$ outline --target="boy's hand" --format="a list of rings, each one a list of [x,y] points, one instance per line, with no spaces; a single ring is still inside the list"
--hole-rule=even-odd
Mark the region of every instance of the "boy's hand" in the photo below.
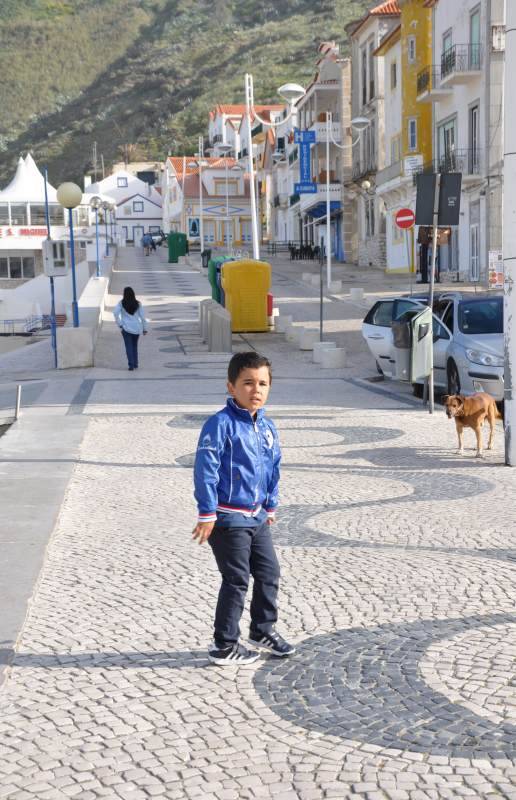
[[[199,544],[203,543],[208,539],[212,532],[216,522],[199,522],[194,529],[192,535],[193,540],[197,539]]]
[[[267,520],[267,525],[271,526],[271,525],[275,524],[276,520],[275,517],[268,517]]]

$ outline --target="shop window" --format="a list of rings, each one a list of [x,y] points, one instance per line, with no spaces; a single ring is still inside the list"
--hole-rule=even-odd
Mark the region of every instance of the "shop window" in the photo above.
[[[35,268],[34,257],[25,256],[22,259],[23,277],[29,279],[35,277]]]
[[[9,259],[9,270],[11,279],[18,279],[22,278],[22,257],[17,257],[11,256]]]
[[[24,204],[11,204],[11,225],[22,226],[28,224],[27,213],[27,206]]]

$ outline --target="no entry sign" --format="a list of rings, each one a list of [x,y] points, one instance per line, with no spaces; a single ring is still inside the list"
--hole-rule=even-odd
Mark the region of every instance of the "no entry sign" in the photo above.
[[[396,225],[401,229],[409,229],[413,227],[415,223],[415,214],[411,209],[407,208],[402,208],[396,213],[395,220]]]

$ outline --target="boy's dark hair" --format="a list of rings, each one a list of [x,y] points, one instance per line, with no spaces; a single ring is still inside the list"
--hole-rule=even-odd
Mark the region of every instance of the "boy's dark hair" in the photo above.
[[[234,385],[240,374],[245,368],[257,369],[261,367],[268,367],[270,381],[272,384],[272,373],[271,362],[265,357],[254,351],[236,353],[231,359],[228,366],[228,381]]]

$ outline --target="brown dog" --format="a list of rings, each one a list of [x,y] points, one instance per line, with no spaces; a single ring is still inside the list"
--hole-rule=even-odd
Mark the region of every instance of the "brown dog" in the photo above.
[[[455,419],[459,447],[458,453],[462,455],[464,451],[463,444],[463,433],[465,427],[470,427],[475,431],[477,442],[477,457],[482,457],[483,450],[482,435],[482,426],[487,418],[490,428],[489,440],[487,449],[492,449],[494,437],[495,420],[501,417],[493,397],[486,393],[477,393],[470,396],[458,395],[446,395],[443,399],[447,416]]]

